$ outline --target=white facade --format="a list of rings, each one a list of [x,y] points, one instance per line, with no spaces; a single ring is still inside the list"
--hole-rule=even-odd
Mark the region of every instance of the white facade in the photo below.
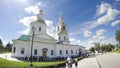
[[[35,30],[34,33],[33,45],[32,52],[32,56],[39,56],[44,57],[45,60],[47,57],[52,58],[59,57],[57,56],[62,57],[67,57],[68,55],[71,56],[78,56],[81,54],[79,53],[84,53],[85,49],[85,47],[78,45],[71,45],[69,41],[68,34],[66,28],[66,26],[62,19],[62,15],[60,16],[59,21],[59,22],[56,28],[57,30],[58,39],[57,40],[47,34],[46,31],[47,26],[42,17],[42,12],[40,9],[40,14],[37,15],[37,21],[31,22],[30,26],[30,30],[28,35],[22,35],[17,39],[13,39],[12,55],[14,57],[26,57],[26,56],[30,57],[31,53],[31,45],[33,33],[32,28],[33,30],[33,26]]]

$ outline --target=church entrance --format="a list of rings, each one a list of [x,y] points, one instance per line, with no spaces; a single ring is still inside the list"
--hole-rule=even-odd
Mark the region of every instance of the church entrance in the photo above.
[[[43,61],[46,61],[46,58],[48,49],[47,48],[43,48],[42,51],[42,55]]]

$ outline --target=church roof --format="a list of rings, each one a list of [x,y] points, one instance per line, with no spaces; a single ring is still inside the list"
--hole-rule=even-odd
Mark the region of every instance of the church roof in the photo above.
[[[18,40],[29,41],[30,40],[30,36],[26,35],[21,35],[18,39]]]

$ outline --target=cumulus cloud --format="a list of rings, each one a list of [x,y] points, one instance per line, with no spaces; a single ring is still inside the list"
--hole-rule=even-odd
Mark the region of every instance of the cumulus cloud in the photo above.
[[[101,36],[107,31],[104,29],[100,29],[96,31],[96,35]]]
[[[18,21],[23,24],[27,27],[25,30],[21,31],[19,31],[19,33],[24,34],[28,34],[29,32],[30,27],[30,23],[36,21],[37,19],[37,17],[35,16],[29,16],[25,17]],[[25,8],[25,10],[27,13],[31,13],[38,14],[40,9],[39,8],[39,7],[43,7],[47,5],[49,3],[47,2],[44,3],[42,2],[41,1],[37,3],[37,4],[29,6],[30,7]]]
[[[108,43],[116,45],[117,43],[116,39],[114,38],[116,37],[110,37],[112,38],[108,38],[102,41],[101,40],[101,44],[110,44]]]
[[[87,30],[88,31],[84,31],[84,37],[91,37],[92,36],[92,32]]]
[[[115,26],[119,24],[120,24],[120,20],[117,20],[113,22],[112,21],[111,26]]]
[[[31,16],[29,17],[25,17],[22,19],[18,21],[28,27],[30,24],[32,22],[37,20],[37,17],[35,16]]]
[[[107,11],[106,15],[102,16],[103,17],[98,18],[97,22],[100,24],[104,24],[109,22],[115,19],[118,14],[119,16],[120,11],[119,11],[115,9],[110,9],[112,8],[108,9],[108,13]]]
[[[19,31],[19,33],[24,34],[28,34],[29,32],[30,27],[30,23],[36,21],[37,19],[37,17],[35,16],[31,16],[29,17],[25,17],[22,19],[18,21],[23,24],[27,27],[25,30],[21,31]]]
[[[107,31],[104,29],[101,29],[97,30],[95,35],[92,37],[94,41],[95,40],[100,41],[106,38],[104,35],[104,33]]]
[[[99,15],[103,14],[107,12],[110,7],[111,9],[111,5],[107,3],[103,2],[102,1],[101,5],[97,5],[97,15]]]
[[[29,13],[39,14],[39,9],[40,11],[39,7],[43,7],[47,5],[48,2],[44,3],[42,2],[38,2],[37,4],[30,6],[26,8],[25,9],[26,12]]]
[[[81,44],[81,40],[76,39],[74,38],[70,38],[70,44],[76,45],[80,45]]]
[[[55,28],[52,21],[50,20],[45,20],[45,21],[47,25],[47,32],[50,36],[55,37]]]

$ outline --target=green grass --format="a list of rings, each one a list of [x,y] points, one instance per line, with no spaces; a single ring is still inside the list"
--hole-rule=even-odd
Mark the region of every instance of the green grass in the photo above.
[[[2,67],[3,68],[29,68],[30,66],[30,62],[22,62],[10,61],[0,58],[0,68]],[[62,61],[60,62],[33,62],[33,66],[39,68],[37,67],[42,68],[46,68],[50,66],[54,66],[54,67],[60,64],[64,64],[66,62]]]
[[[118,50],[113,50],[112,52],[120,53],[120,49],[116,49]]]

